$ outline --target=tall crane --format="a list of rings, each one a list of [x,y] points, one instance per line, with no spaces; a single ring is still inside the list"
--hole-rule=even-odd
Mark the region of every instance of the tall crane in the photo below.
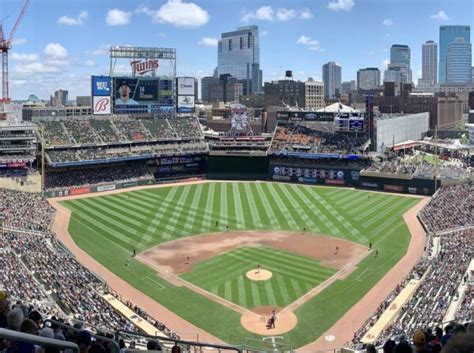
[[[18,28],[22,18],[29,4],[30,0],[25,0],[21,11],[10,33],[9,39],[5,37],[3,30],[3,26],[4,25],[0,24],[0,50],[2,54],[2,97],[0,101],[6,103],[10,101],[9,95],[8,78],[8,51],[10,50],[12,41],[14,37],[15,33]]]

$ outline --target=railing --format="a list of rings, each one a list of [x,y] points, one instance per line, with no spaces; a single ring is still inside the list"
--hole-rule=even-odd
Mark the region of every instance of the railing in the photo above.
[[[21,342],[31,343],[36,345],[59,348],[66,349],[70,349],[74,352],[79,353],[79,347],[74,343],[66,341],[48,338],[16,331],[9,330],[0,328],[0,338]]]
[[[183,347],[190,347],[185,350],[191,352],[191,348],[194,348],[194,352],[202,352],[204,347],[207,350],[211,349],[215,349],[219,352],[226,351],[230,351],[242,353],[242,351],[240,348],[233,346],[213,344],[209,343],[180,340],[172,339],[168,337],[164,336],[153,336],[141,333],[123,330],[118,330],[115,334],[115,340],[118,341],[122,335],[130,336],[140,338],[152,340],[158,340],[161,342],[166,342]]]
[[[90,335],[96,339],[96,341],[100,341],[108,343],[112,353],[119,353],[120,349],[120,348],[118,344],[115,340],[107,338],[103,336],[90,333],[92,334]],[[44,321],[45,325],[49,325],[53,324],[67,330],[72,331],[79,333],[84,330],[82,330],[65,324],[51,319],[48,319]]]

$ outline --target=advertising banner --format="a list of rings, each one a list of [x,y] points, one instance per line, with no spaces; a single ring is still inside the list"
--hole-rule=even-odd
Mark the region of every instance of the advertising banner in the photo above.
[[[93,99],[93,115],[110,115],[111,113],[111,100],[110,96],[94,96]]]
[[[178,113],[190,113],[194,111],[194,109],[195,101],[194,96],[178,96],[177,99],[178,100],[177,105],[177,109]]]
[[[277,115],[277,120],[281,121],[285,120],[298,121],[323,121],[330,122],[334,121],[334,113],[330,112],[312,112],[290,111],[278,111],[276,117]]]
[[[90,187],[80,187],[82,188],[78,188],[72,189],[70,191],[70,195],[78,195],[90,193],[91,191]]]
[[[192,77],[178,77],[177,80],[177,94],[178,96],[182,95],[187,96],[193,96],[194,98],[195,92],[195,79]]]
[[[402,192],[403,190],[403,186],[387,184],[386,183],[383,187],[383,188],[385,191],[389,191]]]
[[[327,179],[325,181],[326,184],[331,185],[345,185],[345,184],[344,180]]]
[[[111,185],[99,186],[98,185],[97,190],[98,192],[114,190],[116,189],[116,185],[114,184]]]
[[[92,90],[92,96],[111,96],[111,78],[108,76],[92,76],[91,79],[92,87],[91,92]]]

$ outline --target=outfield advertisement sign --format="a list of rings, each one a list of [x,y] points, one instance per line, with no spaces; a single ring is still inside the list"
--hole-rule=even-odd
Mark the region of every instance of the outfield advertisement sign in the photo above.
[[[195,102],[194,95],[192,96],[178,96],[177,99],[177,112],[180,113],[190,113],[194,112]]]
[[[111,96],[111,78],[108,76],[92,76],[91,78],[92,90],[92,96]]]
[[[194,98],[195,92],[195,78],[193,77],[178,77],[177,80],[177,95],[180,96],[193,96]]]
[[[116,189],[116,185],[114,184],[111,185],[99,186],[98,185],[97,190],[98,192],[114,190]]]
[[[93,115],[110,115],[111,113],[111,100],[110,96],[94,96],[93,99]]]

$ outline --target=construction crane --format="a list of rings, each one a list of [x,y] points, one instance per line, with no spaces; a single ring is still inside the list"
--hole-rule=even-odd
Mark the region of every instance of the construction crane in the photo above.
[[[8,78],[8,51],[10,50],[12,41],[14,37],[15,33],[18,28],[22,18],[29,4],[30,0],[25,0],[21,11],[11,31],[8,40],[5,36],[3,29],[3,24],[0,24],[0,50],[2,53],[2,97],[0,100],[1,103],[6,103],[10,101],[9,95]]]

